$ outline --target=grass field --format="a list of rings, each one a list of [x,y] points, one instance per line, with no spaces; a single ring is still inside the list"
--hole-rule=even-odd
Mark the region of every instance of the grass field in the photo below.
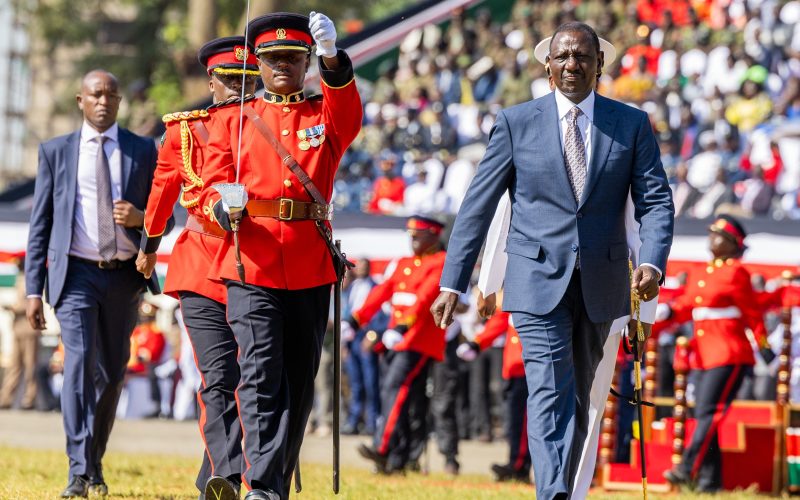
[[[533,488],[520,485],[497,485],[486,476],[461,476],[456,481],[442,475],[429,475],[410,474],[406,476],[378,477],[362,469],[346,468],[342,471],[342,488],[339,496],[335,497],[330,490],[330,467],[316,464],[304,464],[302,469],[304,491],[292,498],[311,500],[339,498],[344,499],[411,499],[433,500],[456,499],[533,499]],[[110,497],[133,500],[186,500],[198,498],[193,485],[197,464],[196,460],[172,456],[110,453],[104,462]],[[35,451],[0,446],[0,468],[3,472],[3,478],[0,482],[0,500],[25,500],[56,499],[65,484],[66,460],[63,453],[55,451]],[[765,498],[746,492],[712,496],[687,494],[658,495],[650,494],[649,498],[689,499],[718,498],[729,500]],[[607,494],[598,492],[590,497],[605,500],[632,500],[641,498],[641,494]]]

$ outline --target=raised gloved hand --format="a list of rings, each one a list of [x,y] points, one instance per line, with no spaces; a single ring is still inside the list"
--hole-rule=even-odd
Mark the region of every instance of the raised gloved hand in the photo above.
[[[323,14],[312,11],[309,16],[309,29],[312,35],[316,45],[316,52],[317,56],[331,58],[335,57],[338,51],[335,44],[337,36],[336,30],[332,20]]]
[[[474,342],[467,342],[461,344],[457,347],[456,354],[459,358],[465,361],[469,362],[474,361],[477,357],[480,350],[478,344]]]
[[[396,345],[400,343],[403,339],[403,334],[398,331],[394,329],[388,329],[382,334],[381,340],[385,347],[390,350],[393,350]]]

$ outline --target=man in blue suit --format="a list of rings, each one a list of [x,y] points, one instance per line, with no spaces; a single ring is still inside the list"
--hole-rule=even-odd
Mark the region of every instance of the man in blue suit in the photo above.
[[[136,269],[135,260],[147,201],[157,157],[154,141],[136,135],[117,126],[116,119],[121,98],[116,78],[106,71],[96,70],[85,75],[77,102],[84,119],[81,129],[41,144],[25,266],[28,320],[34,329],[45,328],[42,298],[46,286],[47,300],[55,308],[65,349],[64,381],[61,402],[69,462],[69,483],[61,497],[85,497],[89,493],[107,495],[101,463],[112,426],[130,352],[130,336],[137,319],[137,308],[146,284],[153,293],[160,293],[155,275],[147,282]]]
[[[506,249],[508,255],[503,309],[510,311],[521,340],[528,387],[528,433],[538,499],[569,499],[587,430],[589,393],[612,320],[629,313],[631,287],[646,301],[658,294],[672,239],[674,208],[655,137],[646,113],[596,94],[593,89],[605,61],[595,30],[582,23],[568,23],[558,27],[552,38],[547,63],[556,91],[546,96],[499,112],[485,154],[463,202],[450,238],[448,256],[440,284],[442,291],[431,309],[438,324],[450,324],[459,291],[464,293],[499,198],[508,189],[513,209]],[[629,278],[624,208],[630,191],[635,208],[635,217],[640,224],[640,265]]]

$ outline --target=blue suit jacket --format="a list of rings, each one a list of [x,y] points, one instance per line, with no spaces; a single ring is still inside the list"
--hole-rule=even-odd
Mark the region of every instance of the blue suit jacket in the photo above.
[[[33,206],[30,222],[25,266],[26,294],[42,294],[46,281],[48,302],[54,306],[58,303],[64,286],[73,232],[73,222],[77,184],[77,175],[80,140],[80,131],[54,138],[40,145],[38,171],[36,179]],[[141,210],[145,209],[156,165],[157,153],[153,140],[138,136],[123,128],[119,128],[119,143],[122,164],[123,198]],[[141,230],[127,228],[126,233],[137,248],[141,238]],[[161,293],[155,272],[146,283],[153,293]]]
[[[609,321],[628,313],[630,307],[628,256],[625,228],[625,205],[630,188],[642,242],[638,262],[654,264],[664,271],[672,240],[674,210],[666,176],[660,161],[659,149],[646,113],[596,94],[592,138],[592,153],[582,200],[576,203],[568,178],[562,152],[555,95],[551,94],[501,111],[493,127],[486,153],[466,194],[450,238],[441,286],[463,291],[466,287],[499,199],[505,190],[509,190],[512,212],[506,251],[509,256],[504,285],[504,310],[543,315],[552,311],[564,295],[571,277],[577,252],[580,256],[582,290],[589,318],[595,322]]]

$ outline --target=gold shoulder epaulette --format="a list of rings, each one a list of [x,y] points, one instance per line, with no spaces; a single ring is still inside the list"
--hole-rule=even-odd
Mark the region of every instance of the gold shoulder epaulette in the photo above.
[[[211,105],[206,108],[207,111],[214,110],[228,106],[234,104],[239,104],[242,100],[239,95],[235,95],[225,100],[215,103]],[[255,99],[255,94],[247,94],[244,99],[245,102]]]
[[[166,124],[175,121],[184,121],[193,120],[206,117],[208,116],[208,111],[204,109],[200,110],[196,110],[179,112],[170,113],[166,114],[162,117],[162,121]]]

